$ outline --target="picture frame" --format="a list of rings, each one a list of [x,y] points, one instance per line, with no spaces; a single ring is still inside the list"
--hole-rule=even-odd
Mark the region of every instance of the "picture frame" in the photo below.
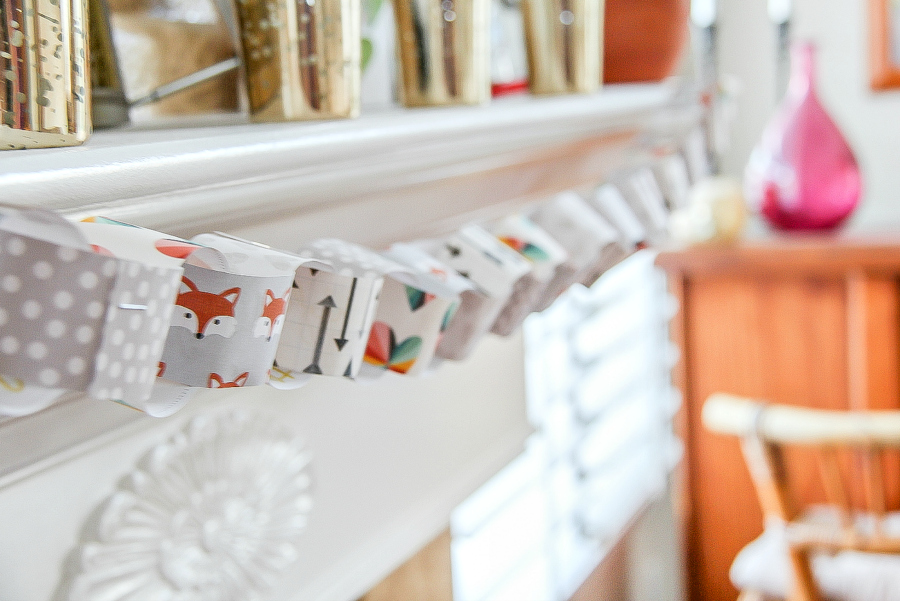
[[[874,90],[884,90],[900,88],[900,0],[869,0],[870,36],[870,87]]]

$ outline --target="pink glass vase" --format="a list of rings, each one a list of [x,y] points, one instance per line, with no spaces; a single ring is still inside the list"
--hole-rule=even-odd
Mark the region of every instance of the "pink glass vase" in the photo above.
[[[788,91],[781,105],[765,129],[761,140],[752,153],[745,174],[746,197],[752,209],[759,211],[775,228],[789,230],[821,230],[834,228],[843,222],[858,204],[861,193],[861,174],[852,151],[837,126],[820,103],[814,86],[815,48],[811,43],[795,43],[791,50],[791,72]]]

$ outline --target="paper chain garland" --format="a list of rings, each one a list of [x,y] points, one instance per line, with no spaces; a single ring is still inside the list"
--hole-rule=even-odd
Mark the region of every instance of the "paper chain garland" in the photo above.
[[[279,389],[298,388],[315,375],[361,379],[377,378],[388,371],[408,376],[422,375],[443,360],[464,360],[488,331],[505,336],[515,331],[530,312],[544,309],[572,284],[591,285],[603,272],[637,248],[664,235],[668,211],[679,195],[669,189],[665,197],[654,172],[644,167],[598,189],[589,199],[566,192],[530,212],[485,225],[469,225],[444,238],[396,244],[382,254],[338,239],[317,240],[293,254],[222,234],[201,234],[190,241],[98,217],[74,224],[51,212],[0,205],[0,415],[24,415],[44,408],[70,390],[121,403],[155,416],[171,415],[200,389],[270,385]]]

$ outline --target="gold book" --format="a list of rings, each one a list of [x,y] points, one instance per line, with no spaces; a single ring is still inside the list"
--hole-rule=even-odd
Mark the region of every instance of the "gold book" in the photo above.
[[[0,148],[11,149],[69,146],[84,143],[91,131],[87,57],[86,0],[0,0],[0,114]]]
[[[360,98],[361,12],[360,0],[237,0],[237,9],[251,118],[257,121],[276,121],[355,117],[359,114]]]
[[[489,0],[396,0],[394,5],[397,27],[397,40],[401,71],[400,78],[400,97],[407,107],[486,103],[490,97],[490,65],[489,44],[490,10]]]
[[[601,82],[603,0],[522,0],[522,6],[529,71],[529,83],[532,93],[548,95],[574,93],[588,93],[597,90]]]

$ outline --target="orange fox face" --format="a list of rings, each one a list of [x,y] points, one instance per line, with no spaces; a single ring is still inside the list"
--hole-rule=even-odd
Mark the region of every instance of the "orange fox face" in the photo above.
[[[184,327],[193,333],[197,339],[202,339],[207,336],[216,335],[229,338],[234,335],[237,325],[234,315],[234,309],[241,292],[240,288],[232,288],[217,294],[200,291],[190,279],[182,277],[182,290],[176,297],[176,309],[173,315],[171,325],[177,327]]]
[[[234,381],[223,381],[220,375],[216,373],[210,373],[207,385],[208,388],[232,388],[243,387],[249,377],[249,372],[241,373]]]
[[[280,297],[275,297],[273,290],[267,290],[265,301],[261,317],[257,319],[254,330],[254,337],[266,337],[267,342],[271,340],[273,336],[277,336],[280,332],[283,326],[285,314],[290,293],[290,288]]]

